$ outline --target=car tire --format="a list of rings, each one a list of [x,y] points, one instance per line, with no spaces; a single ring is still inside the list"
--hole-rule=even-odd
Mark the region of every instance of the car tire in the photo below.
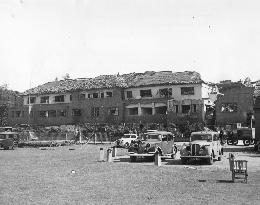
[[[187,164],[187,162],[188,160],[184,158],[181,158],[181,162],[183,165]]]
[[[130,147],[129,146],[129,143],[127,141],[124,146],[126,148]]]
[[[233,145],[233,140],[229,139],[227,141],[228,146],[229,145]]]
[[[250,140],[243,140],[243,144],[246,146],[249,146],[250,144]]]
[[[238,144],[238,140],[233,140],[233,145],[237,145]]]
[[[137,157],[135,156],[130,156],[130,162],[136,162],[137,161]]]

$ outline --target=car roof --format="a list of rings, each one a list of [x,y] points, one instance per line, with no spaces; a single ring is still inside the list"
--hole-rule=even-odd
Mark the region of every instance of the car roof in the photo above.
[[[173,134],[171,132],[163,131],[154,131],[152,132],[148,132],[144,134],[148,134],[151,135],[160,134]]]
[[[19,134],[16,132],[10,132],[6,131],[4,132],[0,132],[0,134]]]
[[[218,132],[212,131],[200,131],[196,132],[192,132],[191,134],[218,134]]]

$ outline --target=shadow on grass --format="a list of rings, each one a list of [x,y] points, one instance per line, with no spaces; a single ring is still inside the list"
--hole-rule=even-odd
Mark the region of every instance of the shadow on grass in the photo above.
[[[217,180],[217,183],[233,183],[233,181],[231,180]]]
[[[186,164],[182,164],[181,159],[169,159],[171,160],[166,160],[167,164],[166,162],[166,165],[191,165],[195,166],[208,165],[206,161],[204,160],[196,159],[198,160],[194,159],[190,159]]]

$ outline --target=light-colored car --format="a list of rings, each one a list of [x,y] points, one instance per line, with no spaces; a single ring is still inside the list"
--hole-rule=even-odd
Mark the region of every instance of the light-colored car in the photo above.
[[[17,145],[19,138],[19,137],[18,133],[14,132],[11,132],[7,131],[5,132],[0,132],[0,147],[6,149],[12,149]]]
[[[213,164],[213,160],[216,159],[220,161],[223,154],[223,149],[219,139],[219,135],[217,132],[209,131],[204,131],[200,132],[193,132],[191,133],[190,142],[189,144],[185,144],[181,147],[180,152],[180,156],[182,163],[182,164],[186,164],[190,159],[201,159],[205,160],[209,164]]]
[[[171,132],[161,131],[154,131],[145,134],[144,140],[141,140],[137,141],[131,145],[128,151],[130,157],[130,161],[133,162],[137,160],[137,158],[142,158],[149,157],[154,159],[155,153],[158,152],[161,156],[162,159],[167,158],[175,158],[176,152],[177,152],[177,148],[175,144],[174,143],[174,136]]]
[[[117,140],[117,145],[123,147],[128,148],[132,142],[138,139],[138,135],[136,134],[123,134],[125,135],[121,138]]]

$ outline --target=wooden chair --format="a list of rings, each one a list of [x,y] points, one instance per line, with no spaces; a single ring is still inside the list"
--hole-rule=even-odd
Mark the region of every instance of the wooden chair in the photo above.
[[[248,175],[247,170],[247,162],[249,161],[245,160],[235,160],[235,158],[233,154],[231,153],[230,152],[229,157],[230,170],[232,173],[232,181],[234,182],[236,177],[236,179],[243,179],[244,179],[244,180],[247,184],[247,179]],[[238,176],[242,176],[243,177],[238,177]]]

